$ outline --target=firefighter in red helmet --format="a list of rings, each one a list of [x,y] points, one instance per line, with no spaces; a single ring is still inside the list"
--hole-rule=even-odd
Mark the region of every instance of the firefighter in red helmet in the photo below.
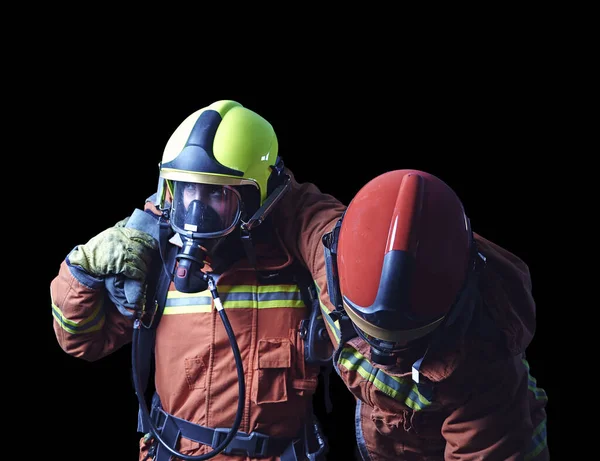
[[[535,309],[528,266],[517,256],[472,231],[460,199],[444,181],[424,171],[405,169],[380,174],[362,187],[345,209],[332,195],[324,194],[313,184],[293,181],[291,190],[283,201],[305,210],[282,227],[286,244],[308,265],[318,288],[322,311],[335,351],[332,356],[335,369],[356,400],[356,448],[363,460],[548,460],[549,454],[546,436],[546,395],[531,373],[525,352],[535,332]]]

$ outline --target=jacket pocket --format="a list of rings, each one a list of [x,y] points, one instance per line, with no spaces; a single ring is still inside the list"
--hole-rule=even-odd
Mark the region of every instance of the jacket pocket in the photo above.
[[[252,400],[257,404],[284,402],[288,400],[287,380],[291,363],[291,341],[287,338],[268,338],[259,340],[257,352],[257,377],[254,381],[252,392]]]
[[[410,421],[410,415],[408,410],[403,410],[396,412],[383,411],[375,406],[371,413],[371,418],[378,432],[383,435],[392,439],[401,431],[405,431],[411,428],[404,425]]]
[[[420,411],[404,410],[395,414],[378,408],[374,408],[371,415],[372,420],[378,433],[402,449],[407,454],[417,452],[422,460],[439,460],[446,444],[441,432],[441,428],[443,420],[439,418],[440,414],[427,411]]]
[[[206,367],[203,358],[196,356],[197,357],[185,358],[185,376],[189,389],[205,389],[206,377]]]

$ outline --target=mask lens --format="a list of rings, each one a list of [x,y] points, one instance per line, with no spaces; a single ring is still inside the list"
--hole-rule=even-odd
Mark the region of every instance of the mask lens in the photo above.
[[[196,238],[205,238],[220,237],[231,232],[239,220],[240,214],[240,196],[236,190],[228,186],[182,182],[174,182],[174,193],[175,197],[173,211],[171,218],[174,226],[184,233],[193,233]]]

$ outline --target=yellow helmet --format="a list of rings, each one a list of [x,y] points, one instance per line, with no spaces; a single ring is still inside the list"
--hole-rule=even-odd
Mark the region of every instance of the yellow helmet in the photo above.
[[[278,155],[278,140],[272,125],[260,115],[231,100],[220,100],[192,113],[178,126],[166,144],[160,165],[160,178],[158,190],[157,204],[162,210],[168,206],[166,202],[172,200],[172,225],[177,232],[186,233],[195,238],[213,238],[225,235],[235,228],[241,217],[246,220],[255,212],[262,215],[253,218],[252,225],[262,223],[262,218],[277,199],[273,197],[267,201],[269,195],[285,176],[283,172],[283,163]],[[194,198],[195,209],[184,210],[181,197],[185,193]],[[194,212],[197,219],[203,219],[203,225],[191,225],[189,214]],[[255,192],[243,194],[239,186],[248,186]],[[219,211],[220,216],[215,215],[213,208]],[[211,203],[218,203],[219,206],[210,207]],[[274,194],[279,197],[283,191]]]
[[[260,115],[231,100],[221,100],[194,112],[185,119],[172,134],[165,147],[160,167],[160,177],[166,181],[173,180],[207,184],[238,186],[239,185],[252,185],[259,189],[261,205],[268,195],[268,181],[278,157],[278,140],[272,125]]]

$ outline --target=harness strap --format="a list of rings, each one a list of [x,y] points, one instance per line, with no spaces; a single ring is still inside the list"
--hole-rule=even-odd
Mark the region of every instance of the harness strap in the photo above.
[[[298,452],[299,448],[303,447],[303,440],[299,438],[276,438],[257,432],[246,433],[239,430],[236,435],[222,453],[233,455],[243,455],[253,458],[280,456],[282,461],[293,461],[305,459],[303,453]],[[224,440],[230,429],[226,428],[212,428],[195,424],[167,413],[159,406],[153,406],[151,413],[151,419],[161,437],[174,450],[180,437],[188,439],[215,448]],[[155,461],[169,461],[171,454],[158,443]]]
[[[153,259],[148,277],[147,296],[145,308],[139,333],[139,360],[137,364],[142,391],[146,392],[150,380],[150,376],[153,360],[156,327],[162,315],[171,279],[165,271],[173,271],[177,246],[168,247],[167,243],[170,232],[170,225],[161,219],[159,223],[160,229],[158,237],[160,256]],[[137,431],[143,433],[148,433],[150,428],[139,408]],[[157,397],[153,396],[152,405]]]

